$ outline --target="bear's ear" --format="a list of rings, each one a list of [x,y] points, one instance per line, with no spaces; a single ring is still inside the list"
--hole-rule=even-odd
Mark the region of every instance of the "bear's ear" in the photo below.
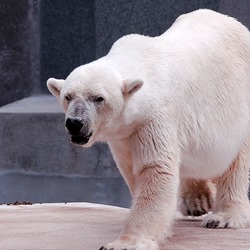
[[[133,81],[127,80],[124,81],[123,92],[124,95],[129,95],[133,94],[139,90],[143,85],[144,84],[142,80],[138,79],[137,79]]]
[[[64,81],[64,80],[52,78],[49,78],[47,81],[47,86],[49,90],[55,97],[59,98],[60,94],[60,92],[62,88]]]

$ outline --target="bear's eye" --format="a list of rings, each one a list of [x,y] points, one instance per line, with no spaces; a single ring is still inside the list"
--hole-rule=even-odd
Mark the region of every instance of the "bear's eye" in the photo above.
[[[94,101],[94,102],[99,103],[100,103],[104,101],[104,98],[101,96],[99,96],[95,98]]]
[[[70,95],[66,95],[65,98],[68,102],[72,100],[70,99],[72,99]]]

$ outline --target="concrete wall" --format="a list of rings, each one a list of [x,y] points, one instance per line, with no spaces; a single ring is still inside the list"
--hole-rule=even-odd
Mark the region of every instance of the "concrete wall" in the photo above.
[[[65,132],[64,123],[64,115],[62,110],[55,98],[50,95],[43,95],[26,98],[1,107],[0,108],[0,203],[9,203],[18,200],[22,200],[34,202],[59,202],[82,201],[95,202],[107,204],[124,206],[128,207],[130,204],[130,197],[129,192],[115,164],[107,145],[102,143],[98,143],[87,149],[75,146],[70,143],[70,136]]]
[[[161,34],[167,30],[179,15],[201,8],[209,8],[217,11],[219,7],[219,0],[202,1],[192,0],[172,1],[158,0],[150,1],[152,0],[114,1],[116,0],[110,1],[95,0],[95,5],[96,41],[96,57],[98,58],[106,54],[116,40],[124,35],[132,33],[137,33],[150,36],[156,36]]]
[[[135,0],[131,1],[111,0],[104,1],[100,0],[76,0],[72,1],[64,0],[0,0],[0,83],[0,91],[6,93],[0,100],[0,106],[30,95],[40,93],[48,93],[46,86],[46,79],[51,76],[65,78],[71,70],[80,65],[89,62],[106,54],[116,39],[126,34],[137,33],[153,36],[161,34],[170,26],[179,15],[200,8],[209,8],[235,17],[250,28],[250,1],[246,0],[179,0],[175,1],[169,0]]]
[[[1,95],[0,102],[0,106],[18,99],[31,95],[40,91],[41,84],[39,74],[40,76],[39,63],[40,65],[39,50],[40,37],[39,30],[39,1],[33,0],[1,0],[0,3],[0,91]]]
[[[59,78],[64,78],[76,67],[91,61],[95,59],[95,10],[95,1],[91,0],[76,0],[72,1],[64,0],[41,0],[41,84],[43,92],[48,93],[47,88],[45,84],[47,79],[52,76]]]
[[[220,3],[218,11],[224,14],[232,16],[236,18],[250,29],[250,1],[248,0],[220,0]]]
[[[66,0],[42,0],[41,11],[42,14],[41,23],[42,38],[41,43],[41,69],[42,89],[47,93],[45,82],[50,76],[54,76],[63,78],[67,76],[72,69],[79,65],[89,62],[106,54],[117,39],[124,35],[132,33],[138,33],[153,36],[158,35],[165,31],[174,21],[179,15],[201,7],[218,10],[219,6],[219,0],[203,1],[172,1],[158,0],[154,1],[148,0],[135,0],[131,1],[111,0],[106,1],[98,0],[84,0],[86,1],[76,0],[70,2]]]
[[[70,2],[66,0],[42,0],[42,19],[41,23],[42,35],[41,58],[42,89],[46,92],[45,80],[52,75],[59,77],[66,77],[72,69],[79,65],[89,62],[106,54],[117,39],[124,35],[132,33],[137,33],[152,36],[159,35],[169,28],[174,21],[179,15],[201,8],[209,8],[235,17],[244,24],[250,27],[250,1],[246,0],[179,0],[175,1],[169,0],[157,0],[153,1],[149,0],[135,0],[131,1],[111,0],[104,1],[100,0],[93,1],[89,0],[82,1],[78,0]]]

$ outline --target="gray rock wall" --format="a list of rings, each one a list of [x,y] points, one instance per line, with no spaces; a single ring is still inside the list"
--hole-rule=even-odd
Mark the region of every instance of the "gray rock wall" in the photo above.
[[[43,92],[48,93],[46,85],[46,81],[49,77],[53,76],[57,78],[64,78],[76,67],[91,61],[95,59],[95,5],[95,1],[89,0],[76,0],[72,1],[64,0],[41,0],[41,60],[41,84]]]
[[[220,0],[220,3],[218,11],[222,13],[236,18],[250,29],[250,1],[248,0]]]
[[[39,63],[40,65],[39,50],[40,37],[39,32],[39,1],[33,0],[1,0],[0,3],[0,91],[1,95],[0,102],[0,106],[13,101],[30,95],[34,93],[40,92],[41,84],[39,74],[40,76]]]
[[[0,100],[0,106],[13,101],[33,94],[48,93],[46,86],[46,81],[50,76],[65,78],[73,69],[79,65],[87,63],[106,54],[117,39],[126,34],[137,33],[153,36],[159,35],[167,29],[179,15],[201,8],[209,8],[235,17],[250,28],[250,1],[246,0],[179,0],[175,1],[169,0],[135,0],[131,1],[111,0],[104,1],[100,0],[76,0],[72,1],[64,0],[1,0],[0,7],[0,91],[6,93]]]
[[[207,8],[215,10],[218,10],[219,6],[219,0],[202,1],[192,0],[173,1],[157,0],[153,1],[149,0],[118,1],[114,0],[105,1],[99,0],[95,0],[95,12],[96,34],[96,57],[98,58],[105,55],[108,52],[112,45],[116,40],[124,35],[132,33],[137,33],[150,36],[156,36],[161,34],[167,30],[179,15],[201,8]]]

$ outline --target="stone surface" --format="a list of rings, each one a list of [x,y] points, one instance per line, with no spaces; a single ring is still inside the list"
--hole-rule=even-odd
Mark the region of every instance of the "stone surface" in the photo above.
[[[0,106],[22,98],[39,91],[40,86],[39,69],[39,42],[40,42],[38,21],[39,11],[39,1],[35,0],[1,0],[0,7],[0,72],[1,70],[0,79],[0,91],[1,95],[0,102]]]
[[[44,174],[39,174],[33,175],[26,173],[2,173],[0,176],[0,203],[12,203],[16,201],[28,201],[33,203],[56,202],[78,202],[82,201],[89,202],[97,202],[101,204],[118,205],[122,207],[130,207],[131,199],[128,189],[124,181],[121,177],[109,177],[67,176],[51,176]],[[0,218],[1,216],[1,210],[0,212]]]
[[[64,115],[56,100],[53,96],[45,96],[30,97],[2,107],[0,109],[0,170],[11,171],[16,170],[20,170],[32,173],[38,173],[62,175],[76,175],[92,177],[120,177],[119,172],[113,160],[110,152],[106,144],[96,144],[90,148],[84,149],[71,144],[70,139],[65,130],[64,125]]]
[[[146,0],[142,1],[138,0],[132,1],[117,1],[113,0],[105,1],[97,0],[93,1],[89,0],[85,1],[77,0],[70,2],[66,0],[41,0],[41,84],[43,92],[47,93],[45,82],[50,77],[65,78],[75,67],[89,62],[106,54],[117,39],[126,34],[135,33],[154,36],[163,33],[174,21],[179,15],[200,8],[208,8],[218,10],[220,0],[214,0],[198,1],[194,0],[190,1],[168,1],[160,0],[154,1]]]
[[[238,1],[234,0],[187,0],[181,1],[161,0],[153,1],[147,0],[121,1],[111,0],[107,1],[97,0],[93,1],[89,0],[82,1],[76,0],[73,3],[66,0],[41,0],[41,86],[43,93],[48,93],[45,83],[48,78],[52,76],[59,78],[64,78],[76,67],[91,61],[107,54],[114,42],[121,37],[127,34],[136,33],[152,36],[161,34],[168,29],[179,15],[201,8],[209,8],[236,17],[250,28],[250,19],[249,15],[250,7],[250,2],[247,0],[242,0]]]
[[[220,0],[220,5],[219,10],[220,12],[231,16],[234,17],[245,25],[250,29],[250,14],[249,16],[250,10],[250,1],[248,0],[238,0],[240,1],[234,0]]]
[[[126,34],[135,33],[152,36],[160,35],[168,29],[179,15],[201,8],[207,8],[215,10],[218,10],[219,6],[219,0],[212,0],[200,1],[194,0],[174,1],[158,0],[154,1],[148,0],[121,1],[111,0],[107,1],[95,0],[95,12],[96,34],[96,57],[98,58],[105,55],[109,50],[114,42],[119,38]]]
[[[44,249],[49,250],[57,250],[68,249],[77,250],[81,249],[88,250],[97,250],[103,245],[116,239],[120,233],[123,225],[128,215],[129,210],[116,207],[106,206],[94,204],[79,203],[77,204],[42,204],[28,205],[8,206],[4,205],[0,206],[0,220],[1,250],[35,250],[40,250]],[[200,226],[200,219],[185,218],[179,217],[173,225],[173,237],[166,241],[166,246],[159,250],[219,250],[223,249],[232,250],[245,250],[250,249],[250,242],[249,238],[250,228],[233,230],[229,229],[207,229]]]
[[[130,197],[129,192],[114,162],[109,149],[107,145],[99,143],[90,148],[85,149],[72,145],[64,127],[64,114],[62,110],[54,97],[50,95],[43,95],[26,98],[7,105],[0,108],[0,202],[12,202],[16,200],[25,199],[34,202],[53,202],[76,201],[88,201],[129,207],[130,203]]]
[[[46,85],[46,81],[49,77],[64,78],[76,67],[91,61],[95,59],[95,44],[94,1],[90,0],[76,0],[72,1],[64,0],[41,0],[41,86],[44,93],[48,93]]]

